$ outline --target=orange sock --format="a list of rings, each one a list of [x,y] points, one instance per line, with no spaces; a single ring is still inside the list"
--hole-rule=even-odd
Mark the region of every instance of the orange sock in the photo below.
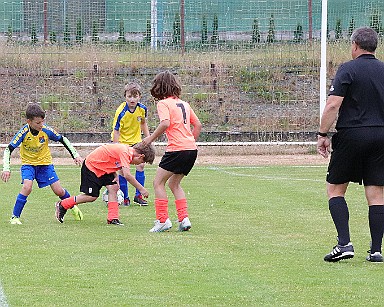
[[[187,204],[187,200],[185,198],[183,199],[179,199],[175,200],[175,202],[178,218],[179,222],[180,222],[186,217],[188,217],[188,213],[187,208],[188,208]]]
[[[168,199],[157,199],[156,197],[155,201],[156,219],[163,223],[166,221],[169,216],[168,215]]]
[[[118,202],[108,202],[108,214],[107,219],[110,221],[114,219],[119,219],[119,207]]]
[[[70,197],[63,200],[61,200],[61,205],[67,210],[73,208],[74,205],[76,205],[76,201],[75,199],[76,197],[74,196],[72,197]]]

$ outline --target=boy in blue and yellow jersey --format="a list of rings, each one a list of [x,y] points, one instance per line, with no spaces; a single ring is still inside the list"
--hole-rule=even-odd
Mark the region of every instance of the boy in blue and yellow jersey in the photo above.
[[[4,152],[3,163],[3,170],[1,174],[1,178],[5,183],[9,180],[11,175],[10,166],[10,159],[12,151],[20,145],[20,155],[22,163],[21,170],[22,184],[22,188],[16,199],[11,220],[11,224],[22,224],[19,218],[27,201],[27,198],[32,191],[33,181],[36,180],[39,188],[45,187],[49,185],[54,193],[62,200],[71,196],[61,185],[52,163],[52,157],[48,145],[48,141],[51,140],[62,143],[69,152],[77,165],[81,165],[83,160],[71,144],[68,139],[44,124],[45,118],[45,113],[38,103],[32,103],[27,106],[26,114],[27,124],[17,132]],[[72,212],[76,220],[81,220],[83,216],[80,210],[76,207]]]
[[[147,117],[147,108],[144,104],[140,103],[141,93],[141,87],[136,83],[133,82],[128,84],[124,88],[124,96],[126,101],[120,104],[115,113],[115,116],[113,122],[113,129],[111,136],[113,142],[126,144],[132,146],[140,142],[142,138],[142,132],[146,138],[150,134],[146,119]],[[119,176],[119,180],[120,188],[124,194],[124,205],[128,206],[130,203],[127,180],[123,176]],[[136,169],[135,178],[143,187],[145,182],[144,163],[136,165]],[[136,189],[134,200],[137,203],[141,206],[146,206],[149,204],[143,198],[139,191]]]

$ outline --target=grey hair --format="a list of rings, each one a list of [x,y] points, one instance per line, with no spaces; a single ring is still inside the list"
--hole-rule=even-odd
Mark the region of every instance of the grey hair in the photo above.
[[[362,28],[358,28],[352,33],[351,38],[351,42],[354,42],[362,49],[369,52],[373,52],[376,50],[378,43],[378,35],[376,31],[369,27],[360,27]]]

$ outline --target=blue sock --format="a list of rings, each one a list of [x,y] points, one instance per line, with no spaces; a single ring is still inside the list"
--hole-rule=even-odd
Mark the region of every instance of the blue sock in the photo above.
[[[16,199],[16,202],[14,206],[13,212],[13,216],[17,217],[21,217],[20,216],[27,201],[27,196],[25,196],[19,193]]]
[[[138,182],[143,186],[144,186],[145,180],[145,175],[144,171],[137,171],[136,169],[135,177]],[[136,188],[136,192],[135,194],[136,196],[140,195],[140,193]]]
[[[128,185],[127,181],[124,176],[119,175],[119,181],[120,189],[123,193],[124,195],[124,199],[129,199],[128,189]]]
[[[338,243],[341,245],[346,245],[350,242],[349,223],[349,212],[347,204],[344,197],[334,197],[329,200],[329,209],[338,234]]]
[[[69,192],[65,189],[64,188],[65,194],[59,198],[62,200],[65,199],[70,197],[70,196]]]

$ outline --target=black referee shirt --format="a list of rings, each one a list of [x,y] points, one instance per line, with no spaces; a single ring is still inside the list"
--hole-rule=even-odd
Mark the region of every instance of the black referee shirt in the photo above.
[[[341,65],[338,70],[330,88],[329,95],[334,95],[344,97],[342,104],[339,110],[339,114],[335,129],[376,126],[384,126],[384,63],[375,58],[374,54],[363,54],[355,59]]]

